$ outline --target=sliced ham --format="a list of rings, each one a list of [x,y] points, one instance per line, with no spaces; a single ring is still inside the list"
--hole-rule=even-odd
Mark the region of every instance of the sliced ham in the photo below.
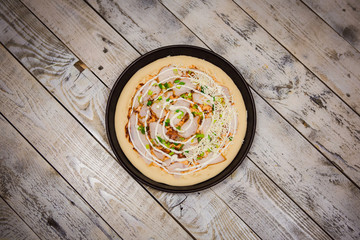
[[[193,117],[193,121],[191,123],[190,119],[184,123],[183,127],[182,125],[182,130],[184,130],[185,131],[178,134],[182,136],[182,137],[187,138],[195,134],[197,130],[198,126],[199,117],[197,115],[194,119]]]
[[[130,131],[129,133],[133,144],[142,157],[147,158],[145,157],[152,158],[152,157],[151,153],[146,149],[146,145],[149,144],[149,143],[144,134],[143,134],[137,129],[138,127],[136,124],[136,117],[134,112],[131,116],[129,121],[130,125]]]
[[[158,77],[159,81],[159,82],[163,82],[163,81],[167,82],[171,82],[172,83],[175,78],[180,76],[176,75],[175,74],[173,70],[174,67],[172,66],[168,66],[170,67],[164,67],[160,72]]]
[[[173,163],[169,166],[166,168],[171,172],[178,172],[180,171],[175,169],[182,169],[186,168],[186,164],[185,166],[184,164],[179,162],[174,162],[176,163]]]
[[[163,108],[163,103],[161,102],[156,102],[152,104],[151,109],[155,114],[159,119],[160,117],[160,115]]]
[[[192,94],[193,99],[193,103],[194,102],[198,104],[210,104],[210,102],[208,102],[209,98],[208,98],[203,95],[199,93],[196,93],[196,92]]]
[[[198,163],[202,164],[206,162],[207,165],[219,163],[225,160],[225,159],[220,153],[219,155],[214,157],[214,153],[210,153],[208,156],[202,159],[197,161]],[[211,158],[211,161],[208,160],[210,160]],[[213,157],[214,159],[212,159]],[[210,162],[207,162],[208,161]]]
[[[160,89],[157,85],[153,86],[151,84],[148,88],[146,87],[143,89],[142,94],[142,102],[145,106],[146,104],[148,100],[148,99],[152,97],[154,100],[154,96],[156,96],[160,93]],[[149,95],[149,90],[151,93],[151,95]]]
[[[181,79],[179,83],[174,83],[174,88],[173,88],[175,96],[180,96],[182,94],[190,92],[191,90],[195,88],[195,85],[188,79]],[[178,84],[181,82],[183,82],[186,84],[182,85]]]
[[[203,133],[207,133],[207,131],[208,131],[210,127],[212,122],[212,118],[205,118],[202,123],[202,129],[201,129]]]
[[[190,103],[182,99],[177,99],[177,101],[172,105],[175,106],[182,106],[188,108],[189,108],[190,104]]]
[[[163,160],[165,157],[165,155],[161,152],[155,150],[153,151],[154,155],[158,158],[156,159]]]
[[[149,109],[149,107],[145,105],[144,104],[140,110],[139,114],[141,117],[145,117],[147,112]]]

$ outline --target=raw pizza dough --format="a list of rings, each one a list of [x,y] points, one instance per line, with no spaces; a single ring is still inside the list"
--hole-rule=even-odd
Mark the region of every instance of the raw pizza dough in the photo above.
[[[145,175],[155,181],[174,186],[186,186],[200,183],[217,175],[230,164],[240,149],[245,135],[247,124],[247,113],[242,96],[236,85],[225,72],[216,66],[204,60],[187,56],[171,56],[154,61],[136,72],[123,89],[118,101],[115,114],[115,128],[117,137],[121,147],[127,157],[134,166]],[[222,137],[216,136],[216,132]]]

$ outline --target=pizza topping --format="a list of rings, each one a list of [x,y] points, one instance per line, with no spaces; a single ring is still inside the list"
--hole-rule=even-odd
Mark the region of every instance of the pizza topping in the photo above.
[[[215,164],[226,160],[222,153],[232,141],[237,127],[237,115],[231,97],[229,89],[220,85],[209,75],[195,68],[183,68],[172,66],[162,68],[158,75],[152,77],[144,84],[139,84],[130,111],[127,131],[134,148],[144,159],[147,163],[156,166],[173,175],[186,175],[202,169],[211,164]]]

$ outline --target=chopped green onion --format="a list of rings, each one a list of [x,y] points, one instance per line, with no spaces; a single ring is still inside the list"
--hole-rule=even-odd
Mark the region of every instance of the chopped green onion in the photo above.
[[[139,103],[141,103],[141,99],[142,95],[139,95],[138,98]]]
[[[163,144],[165,143],[165,139],[164,141],[161,137],[157,136],[158,141]]]
[[[150,149],[150,145],[148,144],[146,144],[146,149]]]
[[[196,104],[194,104],[194,106],[197,110],[198,109],[198,105]]]
[[[232,135],[231,137],[230,135],[229,140],[232,141],[233,139]]]
[[[179,83],[180,81],[180,79],[177,79],[173,82],[175,83]]]
[[[150,100],[149,101],[148,99],[147,106],[151,106],[153,102]]]
[[[214,111],[214,104],[212,104],[212,111]]]
[[[180,110],[178,109],[174,112],[178,113]]]
[[[222,115],[222,114],[219,115],[221,119]]]
[[[157,83],[155,83],[151,86],[157,86]]]
[[[211,149],[208,148],[207,151],[210,152],[211,152]]]
[[[178,70],[177,69],[173,69],[173,73],[177,75],[178,74]]]
[[[162,96],[159,96],[158,99],[159,101],[162,100]]]
[[[138,130],[141,131],[142,134],[145,134],[145,130],[144,126],[138,126]]]
[[[182,149],[184,146],[184,144],[182,144],[179,149],[179,150],[183,150]]]
[[[185,138],[181,137],[178,139],[181,141],[185,140]]]
[[[165,126],[169,126],[170,124],[170,119],[166,119],[165,122]]]
[[[170,98],[168,98],[167,97],[166,102],[169,102],[170,100]]]
[[[150,89],[148,92],[148,95],[152,95],[153,93],[152,89],[151,91]]]
[[[187,73],[189,74],[189,75],[193,73],[193,72],[189,70]]]
[[[175,88],[180,89],[181,89],[181,86],[178,86]]]
[[[180,82],[179,85],[185,85],[185,82]]]
[[[185,151],[185,153],[189,153],[189,151]]]
[[[164,86],[161,82],[159,85],[160,89],[164,89]]]
[[[180,130],[181,128],[181,126],[177,126],[176,129]]]
[[[178,143],[174,143],[174,145],[178,146],[180,144]]]
[[[174,152],[170,152],[169,154],[170,156],[174,155]]]
[[[164,85],[167,90],[170,86],[168,82],[167,81]]]
[[[196,137],[199,138],[204,138],[204,134],[196,134]]]
[[[211,135],[208,135],[208,139],[211,141],[212,140],[210,136]]]
[[[204,152],[203,152],[198,155],[202,157],[204,156]]]

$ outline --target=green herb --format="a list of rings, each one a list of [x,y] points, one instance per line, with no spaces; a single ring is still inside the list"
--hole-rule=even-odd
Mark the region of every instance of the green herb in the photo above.
[[[189,153],[189,151],[185,151],[185,153]]]
[[[185,82],[180,82],[179,85],[185,85]]]
[[[165,140],[158,136],[157,137],[158,141],[163,144],[165,144]]]
[[[167,81],[164,85],[166,89],[170,88],[170,86],[168,82]]]
[[[179,83],[180,81],[180,79],[177,79],[173,82],[175,83]]]
[[[159,101],[162,100],[162,96],[159,96],[158,99]]]
[[[210,150],[208,147],[207,152],[211,152],[211,148]]]
[[[194,106],[197,110],[198,109],[198,105],[196,104],[194,104]]]
[[[164,86],[161,82],[159,85],[160,89],[164,89]]]
[[[185,94],[181,94],[180,97],[185,98],[187,98]]]
[[[152,89],[151,91],[150,89],[148,92],[148,95],[152,95],[153,93]]]
[[[146,149],[150,149],[150,145],[148,144],[146,144]]]
[[[204,138],[204,134],[196,134],[196,138]]]
[[[145,134],[145,130],[144,126],[138,126],[138,130],[141,131],[142,134]]]
[[[178,109],[174,112],[178,113],[180,110]]]
[[[232,141],[233,139],[232,135],[231,137],[230,135],[229,140]]]
[[[151,106],[153,102],[154,101],[148,100],[147,105],[147,106]]]
[[[174,155],[174,152],[170,152],[169,154],[170,156]]]
[[[181,89],[181,86],[178,86],[175,88],[180,89]]]
[[[180,119],[184,116],[184,112],[182,110],[180,114],[177,118]]]
[[[174,143],[174,145],[178,146],[180,144],[178,143]]]
[[[177,69],[173,69],[173,72],[176,76],[178,74],[178,70]]]
[[[181,126],[177,126],[176,129],[180,130],[181,128]]]
[[[168,98],[167,97],[166,102],[169,102],[170,100],[170,98]]]
[[[170,119],[166,119],[165,122],[165,126],[169,126],[170,124]]]

